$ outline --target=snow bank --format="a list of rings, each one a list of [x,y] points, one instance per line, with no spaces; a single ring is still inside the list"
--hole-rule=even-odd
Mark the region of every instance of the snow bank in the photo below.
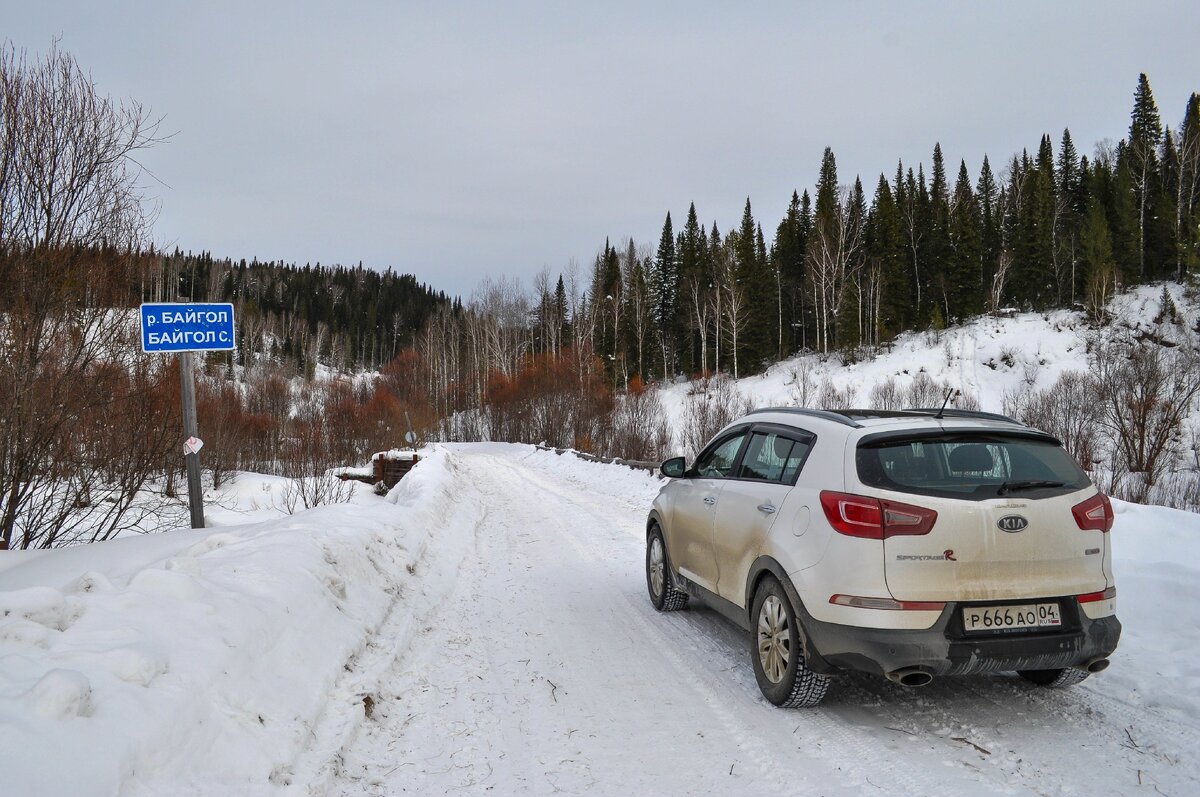
[[[0,763],[5,795],[57,795],[273,793],[289,781],[289,767],[325,708],[333,684],[385,616],[409,570],[449,506],[452,468],[445,453],[432,453],[383,500],[367,494],[352,504],[321,507],[285,518],[217,530],[182,530],[36,554],[0,552]]]
[[[1117,614],[1123,625],[1122,639],[1108,670],[1088,682],[1092,687],[1132,704],[1147,706],[1192,722],[1200,715],[1200,515],[1162,507],[1139,505],[1113,500],[1116,515],[1112,542],[1117,589]]]

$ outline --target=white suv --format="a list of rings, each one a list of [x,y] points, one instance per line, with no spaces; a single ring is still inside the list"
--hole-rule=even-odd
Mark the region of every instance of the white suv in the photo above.
[[[647,580],[651,602],[662,612],[684,608],[689,597],[698,598],[753,633],[752,660],[759,687],[770,702],[787,707],[814,705],[824,697],[831,675],[845,670],[879,674],[906,686],[923,686],[935,676],[1012,671],[1041,686],[1067,686],[1105,668],[1119,638],[1109,538],[1114,516],[1109,502],[1053,437],[1000,415],[953,410],[828,411],[789,409],[756,410],[720,431],[688,469],[682,457],[664,461],[661,472],[671,478],[655,500],[647,524]]]

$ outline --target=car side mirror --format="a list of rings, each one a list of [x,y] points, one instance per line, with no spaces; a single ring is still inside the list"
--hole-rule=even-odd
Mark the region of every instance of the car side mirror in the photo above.
[[[676,457],[664,461],[661,466],[660,471],[663,476],[670,478],[679,478],[684,477],[686,470],[686,462],[684,457]]]

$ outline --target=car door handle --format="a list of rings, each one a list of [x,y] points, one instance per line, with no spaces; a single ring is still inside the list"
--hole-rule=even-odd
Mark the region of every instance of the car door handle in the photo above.
[[[772,514],[777,511],[775,507],[769,504],[762,504],[757,507],[757,509],[767,514]]]
[[[710,506],[716,504],[716,497],[708,496],[703,499],[704,503]]]

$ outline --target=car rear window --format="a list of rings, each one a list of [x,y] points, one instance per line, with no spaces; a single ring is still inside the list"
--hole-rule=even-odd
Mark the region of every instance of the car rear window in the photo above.
[[[857,450],[856,461],[859,478],[866,485],[900,492],[980,500],[1011,495],[1039,496],[1050,493],[1059,494],[1080,489],[1090,484],[1088,477],[1062,447],[1052,440],[1019,436],[955,434],[951,436],[916,436],[863,441]]]

